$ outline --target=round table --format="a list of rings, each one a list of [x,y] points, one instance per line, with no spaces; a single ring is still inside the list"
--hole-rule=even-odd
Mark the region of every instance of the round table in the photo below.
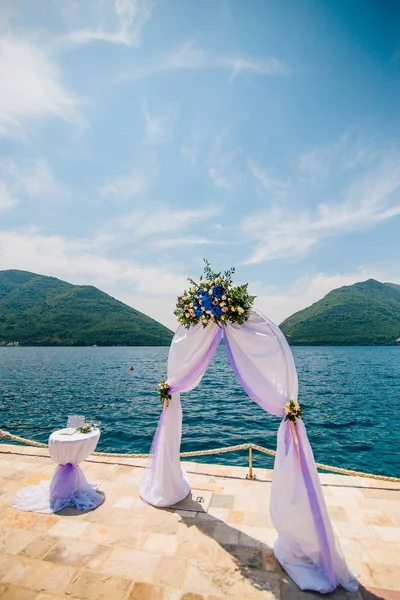
[[[49,450],[51,458],[57,466],[51,482],[43,481],[38,485],[21,489],[15,496],[13,507],[26,511],[45,513],[57,512],[67,507],[74,507],[78,510],[91,510],[99,506],[104,500],[104,495],[96,491],[97,486],[88,482],[82,470],[79,465],[95,450],[101,433],[97,428],[86,434],[76,432],[68,436],[64,430],[60,430],[51,434],[49,438]]]
[[[97,492],[94,486],[88,482],[79,464],[86,460],[95,449],[100,437],[100,429],[95,429],[87,433],[81,433],[77,431],[71,435],[65,434],[65,430],[60,430],[52,433],[49,438],[49,449],[52,460],[58,465],[50,485],[50,506],[55,513],[66,507],[74,507],[79,510],[89,510],[95,508],[103,502],[103,496]]]

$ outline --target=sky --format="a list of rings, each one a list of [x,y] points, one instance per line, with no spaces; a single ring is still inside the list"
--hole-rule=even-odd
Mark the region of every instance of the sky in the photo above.
[[[256,305],[276,322],[322,298],[329,290],[371,278],[400,284],[400,3],[392,0],[62,0],[0,0],[0,269],[19,269],[54,276],[75,284],[91,284],[175,330],[174,303],[185,287],[187,277],[199,278],[206,257],[216,272],[235,265],[237,284],[249,282],[249,291],[257,296]]]

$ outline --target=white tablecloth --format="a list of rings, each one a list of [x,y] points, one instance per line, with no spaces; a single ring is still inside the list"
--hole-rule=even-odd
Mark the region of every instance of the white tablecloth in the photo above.
[[[96,429],[87,434],[76,432],[72,435],[65,435],[62,430],[52,433],[49,439],[49,450],[51,458],[57,465],[52,481],[43,481],[38,485],[21,489],[16,495],[13,507],[21,510],[44,513],[50,513],[57,512],[67,507],[74,507],[79,510],[92,510],[101,504],[104,500],[104,496],[96,491],[97,486],[89,483],[79,465],[95,450],[100,436],[100,431]]]
[[[89,457],[95,450],[100,437],[100,429],[95,429],[89,433],[85,434],[76,431],[73,435],[66,435],[62,433],[65,430],[59,430],[51,434],[49,438],[49,449],[52,460],[57,464],[64,465],[69,463],[74,465],[78,465]]]

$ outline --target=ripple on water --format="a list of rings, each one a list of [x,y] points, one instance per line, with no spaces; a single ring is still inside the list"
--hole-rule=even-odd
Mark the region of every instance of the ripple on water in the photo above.
[[[102,421],[102,434],[98,449],[110,451],[148,452],[161,410],[155,389],[159,381],[165,377],[168,348],[22,348],[0,348],[0,426],[17,434],[45,442],[52,430],[64,425],[69,414],[82,414]],[[392,449],[399,447],[400,433],[394,423],[399,422],[400,362],[400,347],[295,347],[293,351],[299,376],[300,402],[305,407],[304,419],[316,459],[320,462],[400,477],[400,455]],[[226,358],[225,349],[221,346],[198,388],[181,396],[184,414],[182,451],[206,449],[251,441],[275,449],[279,419],[265,413],[247,398],[231,371]],[[247,452],[238,452],[199,460],[246,465]],[[254,453],[255,466],[272,466],[271,458]],[[134,371],[129,371],[129,365],[134,365]]]

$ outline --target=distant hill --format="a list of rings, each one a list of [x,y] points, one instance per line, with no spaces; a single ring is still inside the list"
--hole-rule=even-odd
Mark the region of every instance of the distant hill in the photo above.
[[[282,322],[280,327],[287,338],[290,344],[327,345],[384,345],[396,343],[396,339],[400,338],[400,285],[384,283],[371,279],[364,282],[336,289],[327,294],[324,298],[308,307],[294,314]]]
[[[173,334],[169,329],[151,318],[113,298],[93,286],[85,286],[73,285],[55,278],[17,270],[0,271],[0,342],[18,342],[22,345],[67,345],[80,346],[103,345],[158,346],[170,344]]]

